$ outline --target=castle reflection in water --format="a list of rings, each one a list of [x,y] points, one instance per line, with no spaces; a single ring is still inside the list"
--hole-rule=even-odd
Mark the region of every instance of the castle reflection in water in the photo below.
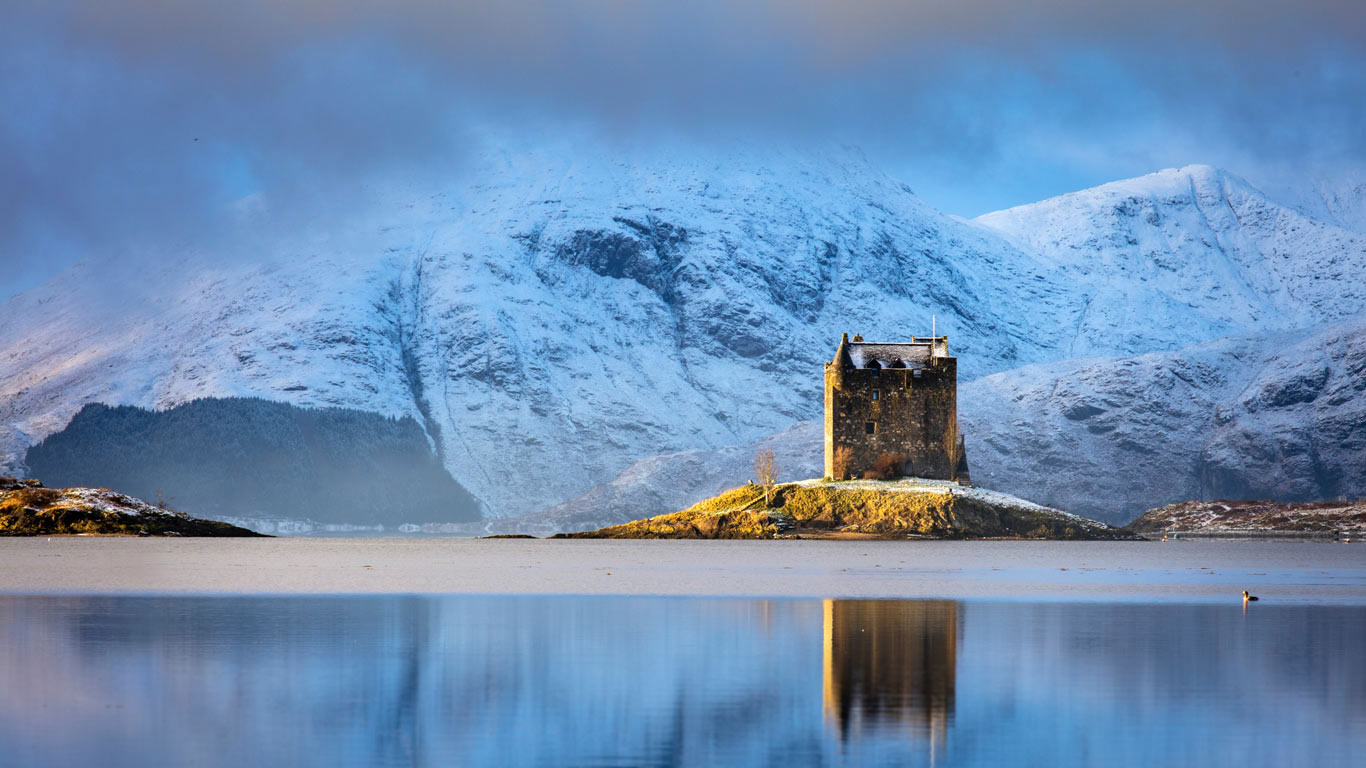
[[[930,749],[944,745],[954,712],[958,626],[958,605],[949,601],[828,600],[824,601],[824,710],[826,721],[836,729],[842,741],[875,735],[885,737],[903,729],[913,741],[925,741]]]

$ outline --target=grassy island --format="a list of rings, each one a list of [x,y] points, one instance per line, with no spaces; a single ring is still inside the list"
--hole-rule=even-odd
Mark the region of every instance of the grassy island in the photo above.
[[[962,486],[952,482],[917,479],[903,479],[886,481],[864,480],[833,482],[810,480],[772,486],[767,504],[763,485],[745,485],[725,492],[682,511],[581,533],[559,534],[556,538],[770,539],[775,538],[870,538],[893,539],[920,538],[956,539],[991,538],[1082,540],[1117,540],[1142,538],[1133,533],[998,492]]]
[[[0,536],[26,536],[75,534],[90,535],[246,537],[261,535],[249,530],[225,523],[194,518],[108,489],[76,488],[55,489],[45,487],[36,480],[17,480],[13,478],[0,478]]]

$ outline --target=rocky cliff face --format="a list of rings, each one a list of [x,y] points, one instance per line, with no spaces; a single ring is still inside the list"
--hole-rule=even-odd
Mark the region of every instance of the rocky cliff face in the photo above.
[[[968,448],[974,463],[974,480],[1046,503],[1121,524],[1154,505],[1190,499],[1219,498],[1329,499],[1366,493],[1366,407],[1366,322],[1354,321],[1304,335],[1230,338],[1171,352],[1129,358],[1084,360],[1034,366],[983,378],[964,388],[961,399],[966,432],[976,437]]]
[[[592,148],[488,148],[463,181],[444,189],[395,191],[369,215],[320,234],[278,241],[268,252],[187,255],[118,279],[86,265],[0,306],[0,464],[22,472],[25,448],[61,428],[87,402],[166,408],[201,397],[256,396],[307,406],[339,406],[417,419],[449,472],[497,517],[532,512],[579,496],[644,457],[748,444],[821,413],[819,371],[840,331],[890,339],[927,331],[932,314],[960,357],[960,380],[1085,354],[1118,355],[1173,349],[1221,335],[1301,328],[1360,312],[1366,292],[1351,276],[1366,273],[1366,247],[1358,234],[1275,205],[1231,177],[1201,168],[1169,172],[967,222],[935,212],[904,187],[846,153],[817,158],[767,151],[725,156],[697,149],[624,153]],[[990,466],[969,444],[975,474]]]

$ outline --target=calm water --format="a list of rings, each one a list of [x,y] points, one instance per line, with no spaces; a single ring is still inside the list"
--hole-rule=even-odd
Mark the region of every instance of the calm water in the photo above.
[[[438,597],[98,598],[0,597],[0,766],[424,766],[873,765],[1358,766],[1366,764],[1366,607],[1200,605],[582,597]]]

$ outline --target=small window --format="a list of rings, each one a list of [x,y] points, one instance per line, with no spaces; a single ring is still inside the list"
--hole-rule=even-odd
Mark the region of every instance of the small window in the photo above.
[[[870,422],[865,422],[865,434],[871,435],[876,433],[876,422]]]
[[[878,390],[872,390],[872,400],[877,402],[880,398],[880,394]]]

